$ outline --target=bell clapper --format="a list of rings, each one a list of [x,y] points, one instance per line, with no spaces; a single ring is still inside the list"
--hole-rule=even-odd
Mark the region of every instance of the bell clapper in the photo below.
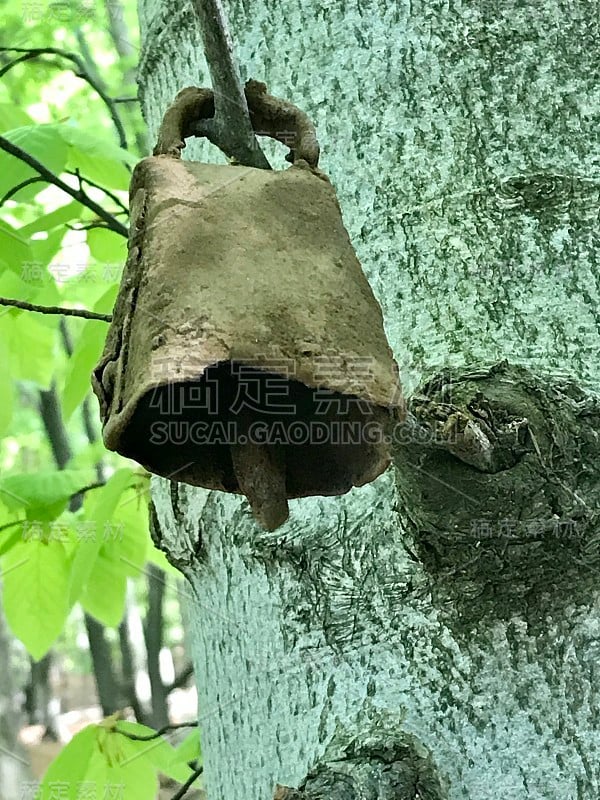
[[[249,419],[242,413],[237,416],[238,430],[238,442],[231,444],[231,455],[234,472],[241,492],[246,496],[256,520],[266,531],[273,531],[286,521],[289,515],[289,510],[287,500],[284,451],[282,445],[252,442],[249,433]]]

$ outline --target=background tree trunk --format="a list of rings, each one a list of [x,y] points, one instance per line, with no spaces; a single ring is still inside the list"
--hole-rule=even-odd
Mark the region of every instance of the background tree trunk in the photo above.
[[[32,725],[42,724],[45,728],[44,737],[53,741],[58,741],[58,722],[57,717],[60,709],[54,695],[50,680],[50,676],[53,659],[53,653],[51,649],[43,658],[36,662],[31,657],[29,679],[25,689],[25,707],[28,723]]]
[[[0,800],[20,800],[23,796],[23,788],[25,784],[31,781],[31,772],[28,759],[18,737],[21,720],[17,708],[17,702],[15,696],[15,684],[13,680],[14,667],[12,663],[10,641],[3,613],[0,613],[0,794]]]
[[[160,655],[163,644],[163,632],[164,626],[163,607],[166,584],[166,579],[164,571],[154,564],[149,564],[147,572],[148,600],[148,606],[144,622],[144,639],[146,648],[148,672],[152,694],[152,706],[148,724],[157,729],[161,728],[169,723],[168,706],[168,698],[169,690],[163,682],[160,669]]]
[[[87,612],[84,616],[84,622],[89,644],[90,653],[92,661],[94,678],[99,703],[102,709],[102,715],[106,717],[125,706],[122,688],[119,683],[119,677],[115,668],[111,645],[106,636],[104,626]]]
[[[179,486],[174,509],[169,481],[154,480],[154,501],[164,544],[184,562],[194,591],[190,606],[208,800],[271,800],[277,783],[300,791],[279,790],[278,798],[347,798],[374,798],[596,800],[600,794],[598,684],[600,621],[593,547],[598,529],[593,494],[597,409],[586,394],[598,387],[600,311],[598,296],[598,19],[584,0],[537,3],[355,0],[288,0],[280,3],[231,1],[226,5],[242,75],[266,81],[270,92],[300,105],[316,123],[322,150],[321,164],[337,189],[347,229],[382,308],[407,395],[447,366],[482,383],[482,391],[514,415],[528,407],[524,453],[488,474],[445,451],[437,461],[415,446],[396,448],[396,469],[342,498],[293,500],[289,523],[270,535],[256,528],[245,500]],[[196,24],[187,5],[141,0],[140,89],[152,142],[164,110],[182,86],[209,84]],[[524,519],[540,520],[540,534],[521,541],[499,523]],[[569,426],[555,425],[555,415],[572,407],[588,409]],[[549,523],[584,520],[574,535],[558,537]],[[505,360],[527,368],[523,374],[504,366],[473,376],[473,369]],[[567,463],[562,455],[578,436],[589,445]],[[461,537],[454,536],[459,512],[473,524]],[[567,470],[559,480],[545,482],[560,464]],[[194,142],[185,157],[210,152]],[[585,474],[591,480],[583,494],[576,487]],[[580,390],[560,382],[570,375]],[[519,469],[534,470],[521,482]]]

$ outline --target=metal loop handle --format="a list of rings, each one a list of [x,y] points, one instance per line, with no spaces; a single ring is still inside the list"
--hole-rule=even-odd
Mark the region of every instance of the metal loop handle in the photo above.
[[[244,89],[253,128],[256,134],[269,136],[281,142],[290,149],[287,160],[295,163],[301,160],[306,161],[311,168],[318,168],[319,148],[315,128],[308,115],[292,104],[268,94],[265,84],[250,79]],[[192,136],[203,136],[201,121],[213,118],[215,113],[214,96],[212,90],[204,88],[188,87],[179,92],[174,101],[165,112],[159,131],[153,155],[167,155],[177,158],[181,158],[181,151],[185,146],[185,138]]]

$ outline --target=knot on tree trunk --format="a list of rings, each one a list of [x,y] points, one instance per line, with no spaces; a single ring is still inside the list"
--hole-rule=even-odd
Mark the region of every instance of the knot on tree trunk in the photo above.
[[[438,772],[426,748],[413,737],[405,735],[402,740],[366,746],[350,745],[344,758],[325,762],[313,769],[298,788],[293,788],[277,785],[273,800],[447,800],[447,789],[438,776]]]

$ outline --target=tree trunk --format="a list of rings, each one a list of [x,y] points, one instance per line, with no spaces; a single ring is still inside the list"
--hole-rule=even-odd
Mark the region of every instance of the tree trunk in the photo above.
[[[51,649],[44,657],[38,661],[30,660],[30,671],[29,680],[25,688],[25,708],[29,724],[36,725],[44,725],[44,738],[54,741],[59,741],[58,720],[59,706],[56,702],[50,680],[50,676],[53,659],[53,653]]]
[[[114,665],[111,646],[105,634],[104,626],[91,615],[86,613],[84,617],[84,622],[88,639],[93,668],[94,678],[99,702],[102,709],[103,717],[107,717],[125,705],[122,688],[119,684]]]
[[[149,564],[147,574],[148,606],[144,623],[144,639],[146,648],[148,673],[150,682],[152,697],[152,708],[148,724],[157,729],[164,727],[169,723],[168,706],[168,696],[169,690],[163,682],[160,670],[160,655],[163,644],[163,631],[164,627],[163,606],[166,583],[166,577],[164,571],[154,564]]]
[[[242,75],[266,81],[270,93],[298,104],[317,124],[324,168],[335,185],[350,236],[384,312],[387,331],[410,403],[412,429],[396,432],[393,468],[375,482],[341,497],[292,500],[289,522],[271,534],[257,528],[245,500],[154,480],[153,497],[163,545],[186,572],[192,588],[189,614],[199,695],[201,732],[208,800],[271,800],[308,799],[549,800],[600,797],[598,663],[600,636],[598,605],[598,404],[593,397],[600,371],[598,110],[599,24],[589,2],[548,0],[544,3],[350,0],[231,3],[226,5]],[[167,105],[186,84],[209,85],[198,32],[188,6],[141,0],[142,56],[138,75],[151,141]],[[210,152],[194,142],[185,157]]]
[[[122,670],[124,678],[124,690],[134,711],[137,720],[144,724],[151,725],[153,704],[152,691],[152,683],[149,677],[148,656],[145,644],[144,624],[130,584],[128,590],[124,617],[119,627],[119,635]],[[147,681],[148,685],[146,691],[143,685]],[[157,703],[162,703],[162,693]],[[139,679],[143,679],[143,683],[140,687]]]
[[[0,611],[0,800],[20,800],[23,796],[23,788],[25,784],[31,781],[31,770],[23,748],[18,739],[18,733],[20,725],[19,713],[16,708],[10,641],[3,613]]]

